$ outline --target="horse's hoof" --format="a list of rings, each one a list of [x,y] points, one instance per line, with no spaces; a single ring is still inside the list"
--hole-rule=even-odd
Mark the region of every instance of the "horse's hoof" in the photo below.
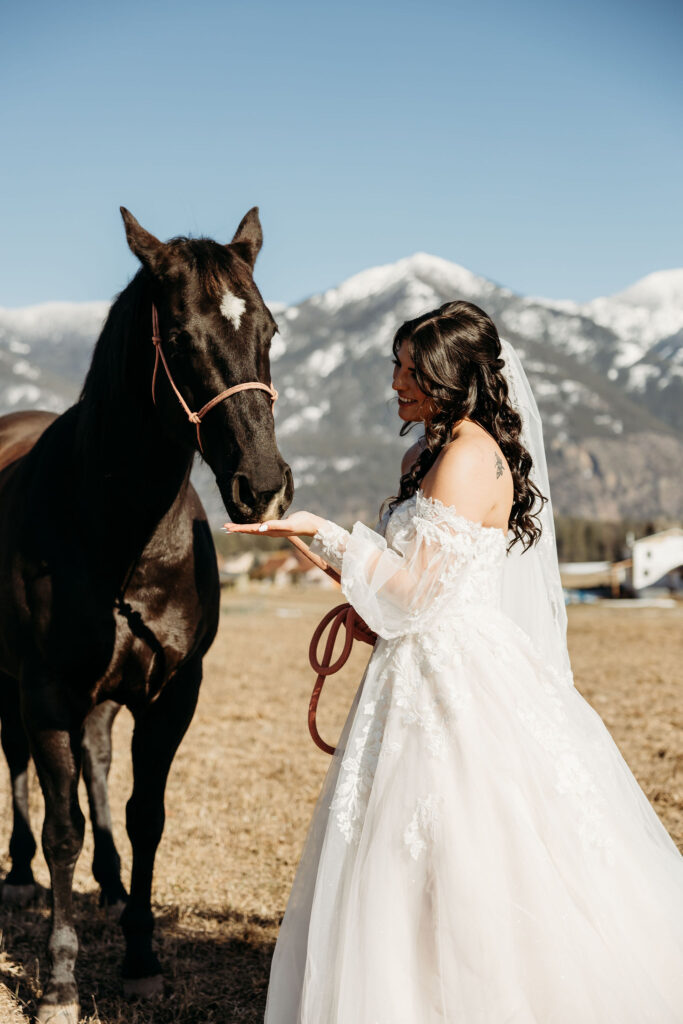
[[[33,883],[22,885],[17,885],[5,882],[2,886],[1,897],[4,904],[21,907],[26,906],[34,900],[37,894],[37,885]]]
[[[80,1016],[80,1008],[78,1002],[71,1002],[69,1003],[56,1003],[40,1004],[36,1018],[36,1024],[78,1024]]]
[[[164,987],[162,974],[135,979],[124,979],[123,984],[124,996],[130,999],[134,998],[149,999],[162,995]]]
[[[119,900],[113,903],[105,903],[104,908],[107,919],[116,924],[120,919],[123,912],[126,906],[126,900]]]

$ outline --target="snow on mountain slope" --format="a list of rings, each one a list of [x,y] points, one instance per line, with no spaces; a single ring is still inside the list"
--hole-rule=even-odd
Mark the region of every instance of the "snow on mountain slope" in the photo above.
[[[668,310],[676,311],[680,314],[683,309],[683,267],[655,272],[644,277],[623,291],[612,296],[613,300],[626,305],[648,307],[654,312],[659,313]]]
[[[683,270],[651,274],[630,288],[612,297],[595,299],[584,307],[584,312],[596,322],[614,331],[622,341],[620,354],[615,364],[619,368],[630,366],[645,355],[651,347],[663,338],[674,334],[683,328]]]
[[[641,360],[625,370],[621,375],[621,380],[626,389],[632,394],[637,396],[641,404],[663,419],[679,433],[683,433],[683,328],[675,334],[659,341],[651,347]]]
[[[29,343],[33,340],[48,341],[54,344],[60,343],[64,338],[74,334],[91,337],[99,332],[109,309],[110,303],[106,301],[80,303],[52,302],[21,308],[10,308],[0,307],[0,336],[21,335],[24,342]]]
[[[346,280],[339,286],[313,297],[310,301],[329,313],[333,313],[348,305],[366,301],[387,293],[409,280],[413,282],[413,294],[427,299],[430,294],[445,293],[462,293],[485,300],[499,288],[483,277],[478,277],[462,266],[429,254],[418,252],[412,256],[387,265],[378,266],[361,272]],[[424,286],[422,293],[417,285],[421,282]]]
[[[534,301],[563,313],[583,316],[612,331],[620,339],[614,365],[617,370],[633,365],[645,355],[652,346],[662,339],[675,334],[683,328],[683,268],[654,272],[639,280],[621,292],[605,297],[599,297],[583,305],[567,300],[562,301],[542,299]]]
[[[75,398],[89,361],[91,351],[109,309],[108,302],[73,303],[54,302],[18,309],[0,308],[0,407],[4,410],[29,406],[45,408],[51,411],[61,411]]]

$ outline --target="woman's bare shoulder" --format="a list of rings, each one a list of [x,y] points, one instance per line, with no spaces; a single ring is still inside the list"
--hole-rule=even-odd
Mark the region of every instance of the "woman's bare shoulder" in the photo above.
[[[450,479],[472,481],[472,479],[482,477],[486,480],[495,479],[494,466],[498,448],[493,440],[481,436],[463,435],[456,438],[443,447],[427,476],[443,483]]]
[[[422,486],[424,493],[456,507],[460,513],[477,521],[483,521],[500,504],[506,505],[510,497],[508,493],[512,484],[510,471],[495,440],[484,433],[473,432],[460,434],[440,452],[433,466],[425,477]]]

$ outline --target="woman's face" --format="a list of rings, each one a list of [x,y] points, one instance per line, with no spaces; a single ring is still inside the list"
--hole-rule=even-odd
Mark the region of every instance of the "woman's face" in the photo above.
[[[410,354],[408,341],[404,341],[401,345],[394,360],[394,366],[392,388],[397,392],[399,417],[406,422],[423,421],[429,417],[431,402],[430,397],[420,390],[415,377],[414,363]]]

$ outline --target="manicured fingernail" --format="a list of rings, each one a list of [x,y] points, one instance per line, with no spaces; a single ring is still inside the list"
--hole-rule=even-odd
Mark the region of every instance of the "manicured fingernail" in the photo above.
[[[268,528],[267,524],[264,523],[259,526],[259,531],[257,532],[265,532],[269,529]]]

